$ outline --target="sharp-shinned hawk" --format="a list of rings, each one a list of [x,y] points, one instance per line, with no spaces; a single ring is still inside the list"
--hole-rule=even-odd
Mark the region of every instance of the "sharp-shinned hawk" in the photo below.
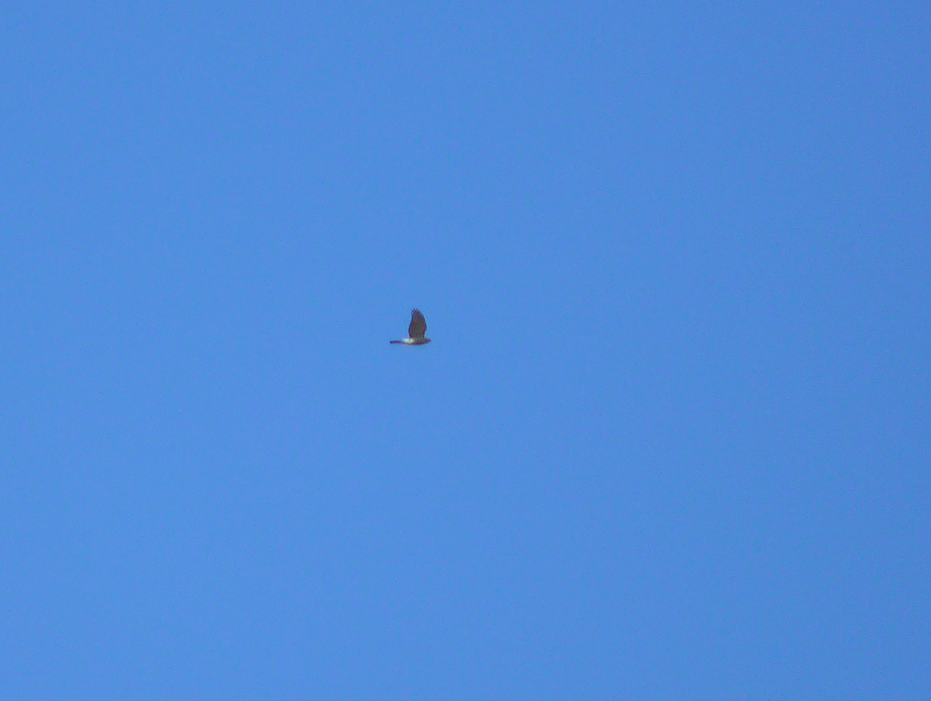
[[[419,309],[413,309],[408,333],[409,337],[407,338],[389,341],[392,344],[423,345],[431,342],[431,339],[425,337],[427,326],[425,318]]]

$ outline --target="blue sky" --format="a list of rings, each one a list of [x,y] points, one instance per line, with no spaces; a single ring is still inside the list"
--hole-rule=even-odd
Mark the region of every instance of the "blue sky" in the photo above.
[[[931,365],[931,12],[919,3],[620,4],[232,3],[6,3],[0,13],[0,331],[0,682],[6,699],[920,699],[931,695]],[[393,347],[415,306],[425,311],[431,346]]]

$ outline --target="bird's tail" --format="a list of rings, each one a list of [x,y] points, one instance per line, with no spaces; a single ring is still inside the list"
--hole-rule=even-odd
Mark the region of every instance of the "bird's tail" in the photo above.
[[[404,342],[401,340],[391,340],[390,343],[393,344],[401,344]]]

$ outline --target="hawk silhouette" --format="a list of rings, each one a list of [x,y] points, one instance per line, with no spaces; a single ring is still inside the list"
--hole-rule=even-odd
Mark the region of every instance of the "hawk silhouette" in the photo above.
[[[392,344],[423,345],[431,342],[431,339],[425,337],[427,326],[425,318],[419,309],[413,309],[408,332],[409,337],[404,339],[392,340],[389,342]]]

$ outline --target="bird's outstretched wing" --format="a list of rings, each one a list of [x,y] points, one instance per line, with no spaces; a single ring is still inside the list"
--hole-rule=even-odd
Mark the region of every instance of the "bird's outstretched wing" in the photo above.
[[[409,337],[413,339],[419,339],[424,338],[427,328],[426,319],[419,309],[413,309],[411,321],[409,327]]]

